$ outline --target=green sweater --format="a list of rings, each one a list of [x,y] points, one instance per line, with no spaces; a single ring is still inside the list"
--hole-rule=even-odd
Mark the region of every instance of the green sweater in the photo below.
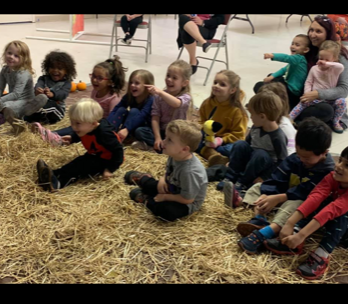
[[[295,95],[299,96],[303,94],[304,85],[308,74],[307,67],[307,62],[306,58],[302,55],[297,54],[295,55],[291,55],[276,53],[274,53],[273,61],[277,61],[289,63],[290,64],[271,75],[274,77],[280,77],[285,75],[285,80],[288,85],[289,90]]]

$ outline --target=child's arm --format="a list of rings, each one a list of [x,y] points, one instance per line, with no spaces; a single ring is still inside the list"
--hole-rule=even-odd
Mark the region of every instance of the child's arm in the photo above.
[[[152,85],[145,85],[145,86],[152,95],[156,95],[160,97],[162,99],[170,106],[174,108],[178,108],[180,107],[182,103],[181,100],[174,96]]]
[[[277,206],[287,201],[287,195],[285,194],[278,194],[276,195],[264,195],[260,197],[257,201],[255,201],[256,208],[260,213],[261,214],[267,214]]]
[[[233,143],[239,140],[244,140],[245,138],[246,133],[247,129],[247,117],[244,116],[240,110],[237,110],[232,118],[231,116],[231,124],[229,128],[229,132],[227,134],[227,132],[221,136],[224,144]],[[220,136],[218,131],[216,136]]]
[[[328,62],[321,60],[320,60],[317,62],[318,66],[326,66],[330,67],[330,72],[334,73],[334,75],[339,75],[343,72],[344,68],[343,64],[342,64],[338,62]]]
[[[40,76],[35,86],[35,94],[36,96],[40,94],[44,94],[44,90],[46,85],[45,84],[45,76]]]
[[[70,93],[71,87],[71,83],[70,81],[66,81],[62,87],[59,90],[55,91],[54,89],[49,91],[52,93],[53,93],[53,97],[51,97],[47,96],[51,99],[57,101],[63,101],[67,98]]]
[[[287,138],[281,129],[278,129],[278,132],[279,131],[277,136],[273,136],[272,139],[273,146],[277,157],[277,165],[278,165],[288,156],[287,143],[288,142]]]
[[[115,107],[119,104],[121,100],[121,96],[116,94],[114,94],[110,102],[109,107],[109,115],[112,112]]]
[[[209,99],[206,99],[202,104],[199,109],[199,113],[200,117],[199,123],[202,125],[209,119],[208,115],[210,114],[205,112],[208,112],[206,111],[209,103]]]
[[[162,142],[163,140],[160,133],[160,117],[158,116],[152,116],[151,122],[152,126],[152,128],[154,135],[155,139],[154,148],[155,150],[160,151],[162,150]]]
[[[28,82],[32,76],[31,75],[29,72],[23,72],[21,73],[17,73],[16,77],[15,84],[13,91],[8,94],[7,95],[0,98],[0,102],[14,101],[18,100],[23,93]]]
[[[7,83],[3,73],[4,69],[3,68],[0,74],[0,97],[2,96]]]
[[[122,144],[119,142],[115,132],[112,132],[108,130],[109,131],[103,132],[103,136],[101,140],[100,140],[102,145],[109,151],[113,154],[108,164],[106,169],[108,169],[110,173],[112,173],[118,169],[120,167],[124,160],[124,152]]]

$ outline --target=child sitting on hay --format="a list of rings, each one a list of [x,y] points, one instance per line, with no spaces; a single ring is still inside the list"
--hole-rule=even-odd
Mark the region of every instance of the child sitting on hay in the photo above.
[[[314,189],[306,200],[287,221],[280,233],[280,239],[269,240],[269,249],[276,254],[286,254],[292,251],[291,249],[302,248],[305,241],[310,235],[323,226],[326,228],[324,236],[315,252],[311,252],[306,261],[298,267],[296,273],[307,279],[312,280],[319,279],[328,269],[330,259],[330,255],[338,244],[345,239],[345,234],[348,230],[348,146],[342,152],[334,171],[329,173]],[[297,223],[303,227],[297,234],[292,234]]]
[[[334,162],[328,151],[331,144],[332,137],[332,133],[329,127],[323,122],[315,118],[308,118],[302,122],[299,126],[296,138],[296,152],[285,159],[272,174],[271,179],[267,180],[263,183],[256,184],[248,190],[243,200],[244,203],[255,206],[255,217],[248,222],[238,223],[237,231],[244,237],[237,243],[247,254],[256,254],[263,244],[266,244],[268,239],[275,239],[288,219],[304,201],[317,184],[329,173],[334,169]],[[279,205],[279,208],[271,224],[267,220],[266,215]]]
[[[205,199],[208,182],[205,168],[197,157],[193,153],[197,148],[202,138],[201,127],[193,122],[184,120],[175,120],[168,124],[166,130],[166,137],[163,143],[163,153],[169,156],[166,167],[166,174],[157,181],[149,174],[132,171],[127,172],[125,176],[125,182],[131,185],[135,184],[141,187],[131,190],[130,195],[131,199],[138,203],[142,203],[157,216],[168,221],[173,221],[198,211],[201,207]]]
[[[64,187],[82,177],[92,176],[98,174],[102,174],[105,179],[112,177],[112,173],[118,169],[123,162],[123,148],[119,138],[113,127],[107,120],[103,119],[103,109],[96,101],[87,98],[81,100],[69,108],[69,115],[71,122],[71,126],[75,133],[73,135],[63,137],[66,144],[81,142],[87,150],[86,154],[77,158],[68,164],[57,170],[52,170],[41,158],[37,163],[37,169],[39,180],[39,184],[45,190],[53,192]]]

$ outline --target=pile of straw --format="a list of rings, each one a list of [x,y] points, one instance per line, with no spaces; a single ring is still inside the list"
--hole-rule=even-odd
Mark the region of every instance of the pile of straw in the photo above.
[[[134,151],[129,148],[125,150],[125,162],[110,181],[103,181],[99,178],[84,180],[52,194],[43,191],[37,184],[36,162],[40,157],[55,169],[65,164],[85,152],[81,144],[57,148],[52,148],[37,135],[26,132],[16,138],[4,124],[0,129],[0,282],[29,283],[308,283],[295,274],[296,267],[307,257],[276,257],[267,252],[253,256],[242,253],[236,242],[240,238],[235,229],[238,222],[250,219],[252,215],[251,210],[238,209],[234,210],[224,206],[222,193],[215,190],[216,183],[209,185],[208,195],[201,211],[174,223],[165,223],[154,217],[145,207],[130,200],[129,191],[134,187],[124,184],[123,176],[129,169],[149,172],[158,178],[164,174],[166,156],[147,152]],[[347,250],[339,248],[333,253],[329,273],[317,283],[333,283],[337,277],[344,277],[348,275],[346,260]],[[318,241],[311,238],[306,244],[306,251],[314,249]],[[70,124],[66,118],[60,123],[50,128],[55,129]]]

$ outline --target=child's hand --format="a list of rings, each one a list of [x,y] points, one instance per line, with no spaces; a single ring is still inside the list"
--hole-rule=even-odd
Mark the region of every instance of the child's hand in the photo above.
[[[44,94],[44,89],[42,88],[37,88],[35,91],[35,96],[42,94]]]
[[[318,91],[315,90],[315,91],[306,92],[303,96],[300,97],[300,102],[303,103],[311,102],[315,100],[319,99],[319,95]]]
[[[278,205],[278,200],[276,196],[274,195],[269,195],[262,199],[259,199],[256,205],[257,210],[262,214],[266,214],[270,212],[274,207]]]
[[[54,95],[50,90],[50,89],[46,87],[44,90],[44,94],[49,98],[55,97],[54,96]]]
[[[103,178],[104,180],[108,180],[109,178],[113,177],[113,173],[112,173],[107,169],[105,169],[103,173]]]
[[[161,177],[159,180],[157,187],[158,193],[161,194],[165,194],[169,193],[168,186],[168,184],[166,182],[164,177]]]
[[[123,129],[118,132],[119,138],[120,136],[121,143],[126,139],[129,133],[128,129],[126,128]]]
[[[321,66],[324,67],[326,66],[326,61],[322,60],[318,60],[317,63],[317,64],[320,68]]]
[[[265,53],[264,55],[264,59],[273,59],[274,58],[274,54],[270,53]]]
[[[223,144],[223,139],[220,137],[216,137],[214,140],[214,142],[206,142],[206,146],[212,148],[214,148],[215,149]]]
[[[283,239],[282,238],[282,243],[287,246],[291,249],[294,249],[299,246],[299,245],[305,241],[305,238],[299,233],[298,233],[294,235],[291,235]]]
[[[67,136],[63,136],[61,137],[63,145],[70,145],[71,143],[72,137],[69,135],[65,135]]]
[[[145,86],[148,90],[151,95],[158,95],[163,91],[161,90],[156,87],[152,85],[145,85]]]
[[[266,82],[270,82],[273,81],[274,77],[273,76],[269,76],[267,77],[262,81]]]
[[[161,202],[165,201],[165,195],[167,194],[158,194],[155,198],[154,196],[154,201],[157,202]]]
[[[280,239],[281,240],[288,237],[289,236],[293,234],[294,226],[290,224],[286,223],[281,230],[279,235]]]
[[[163,140],[161,139],[157,139],[159,140],[155,140],[154,147],[155,150],[158,151],[162,151],[163,147]]]

